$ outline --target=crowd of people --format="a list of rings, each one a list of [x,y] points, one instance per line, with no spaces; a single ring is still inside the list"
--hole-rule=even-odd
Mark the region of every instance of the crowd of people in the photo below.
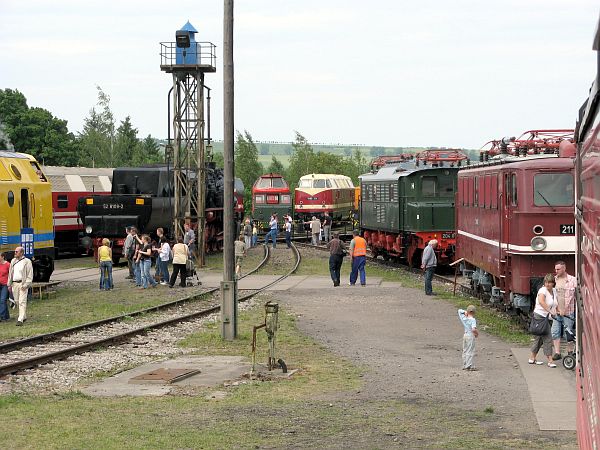
[[[184,235],[171,247],[161,227],[156,230],[156,241],[147,234],[140,235],[135,227],[127,227],[123,251],[128,263],[129,274],[126,278],[132,281],[139,290],[154,288],[159,284],[173,288],[179,276],[180,281],[179,286],[186,287],[188,260],[192,265],[195,261],[196,239],[194,231],[187,222],[184,226]],[[113,288],[112,271],[112,254],[109,239],[103,239],[103,246],[98,249],[98,259],[100,270],[100,290],[108,290]],[[153,275],[151,268],[153,258],[155,262],[155,270]],[[169,273],[169,266],[172,262],[172,274]]]

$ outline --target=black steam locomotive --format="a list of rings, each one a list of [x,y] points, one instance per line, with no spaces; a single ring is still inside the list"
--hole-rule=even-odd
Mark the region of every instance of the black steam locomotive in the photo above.
[[[162,227],[167,236],[172,236],[174,203],[174,180],[172,168],[163,166],[136,168],[118,168],[113,171],[111,195],[96,195],[86,196],[79,199],[78,210],[80,217],[84,224],[89,246],[95,249],[100,245],[103,238],[111,238],[113,250],[113,259],[117,262],[122,255],[126,226],[134,226],[142,233],[152,234],[157,228]],[[224,183],[223,170],[215,167],[214,163],[206,163],[205,205],[206,209],[205,245],[208,252],[221,250],[222,245],[223,215],[223,199]],[[240,180],[236,179],[236,204],[239,192],[243,198],[243,187]]]

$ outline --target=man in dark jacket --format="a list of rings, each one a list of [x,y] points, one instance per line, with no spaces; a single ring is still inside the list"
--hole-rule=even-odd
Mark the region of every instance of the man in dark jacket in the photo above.
[[[340,272],[344,257],[346,253],[344,244],[339,238],[339,233],[333,233],[333,238],[327,245],[330,252],[329,264],[330,272],[334,287],[340,286]]]

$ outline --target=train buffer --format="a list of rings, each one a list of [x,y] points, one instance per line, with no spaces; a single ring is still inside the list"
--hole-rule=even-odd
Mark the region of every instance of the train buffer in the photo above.
[[[54,295],[57,291],[53,288],[62,282],[60,281],[51,281],[49,282],[35,282],[31,284],[32,290],[33,298],[37,298],[42,299],[45,297],[49,299],[51,295]]]

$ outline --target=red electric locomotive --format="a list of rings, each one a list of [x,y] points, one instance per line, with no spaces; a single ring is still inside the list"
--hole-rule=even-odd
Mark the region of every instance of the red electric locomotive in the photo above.
[[[310,174],[301,177],[299,181],[298,186],[295,190],[294,209],[296,219],[302,221],[308,221],[314,216],[320,218],[327,212],[332,219],[338,221],[344,221],[350,219],[354,207],[355,195],[355,188],[350,177],[342,175],[328,174]]]
[[[252,215],[254,220],[258,221],[258,226],[265,230],[269,228],[269,221],[272,214],[277,213],[280,222],[283,222],[285,216],[292,214],[292,205],[290,189],[288,184],[280,174],[272,173],[260,176],[255,182],[252,189]]]
[[[577,303],[577,430],[579,447],[583,449],[600,449],[600,443],[600,254],[600,108],[600,22],[596,31],[593,48],[598,52],[598,71],[588,99],[581,109],[576,134],[576,140],[578,144],[578,154],[576,162],[576,229],[578,248],[576,256],[579,285]]]
[[[55,246],[58,252],[75,252],[89,250],[90,239],[84,239],[84,227],[77,210],[78,199],[83,196],[110,194],[111,190],[111,182],[113,169],[107,168],[63,167],[55,166],[44,166],[43,171],[52,185],[52,202],[55,237]]]
[[[517,313],[529,314],[536,294],[545,274],[552,273],[556,260],[564,260],[569,267],[573,267],[575,250],[574,201],[574,151],[558,151],[561,143],[572,142],[573,130],[534,130],[526,133],[518,139],[510,138],[490,142],[491,148],[480,154],[481,163],[459,170],[456,205],[457,231],[456,258],[465,258],[466,274],[471,277],[472,285],[484,299],[501,304]]]

